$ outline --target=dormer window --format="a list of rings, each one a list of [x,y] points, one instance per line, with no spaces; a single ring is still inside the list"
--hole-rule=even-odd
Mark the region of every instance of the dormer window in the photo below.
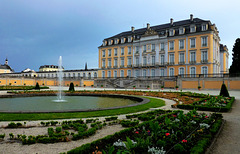
[[[207,24],[203,24],[201,28],[203,30],[201,31],[206,31],[208,27],[207,28]]]
[[[194,25],[190,26],[190,32],[193,33],[191,32],[196,32],[196,27],[197,26]]]
[[[103,44],[103,46],[106,46],[106,41],[104,39]]]
[[[115,39],[114,42],[114,44],[118,44],[118,39]]]
[[[125,42],[125,38],[121,38],[121,43],[124,43]]]
[[[174,36],[174,32],[176,32],[172,29],[170,29],[169,32],[169,36]]]
[[[182,26],[180,29],[179,27],[179,34],[184,34],[185,30]]]
[[[131,42],[132,41],[132,37],[128,37],[128,42]]]
[[[112,45],[112,40],[108,40],[108,45]]]

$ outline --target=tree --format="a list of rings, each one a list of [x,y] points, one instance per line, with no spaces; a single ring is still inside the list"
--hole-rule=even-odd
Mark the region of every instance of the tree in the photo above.
[[[231,64],[229,72],[231,76],[234,74],[240,73],[240,68],[239,70],[240,66],[240,38],[237,38],[235,44],[234,44],[232,52],[233,52],[232,55],[232,66]]]
[[[73,91],[71,92],[75,91],[74,86],[75,85],[71,82],[69,87],[69,91]]]
[[[40,87],[37,81],[35,88],[33,89],[40,90]]]

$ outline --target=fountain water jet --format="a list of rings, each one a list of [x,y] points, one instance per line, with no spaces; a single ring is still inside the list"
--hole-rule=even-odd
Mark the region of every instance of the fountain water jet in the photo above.
[[[63,99],[63,91],[62,93],[63,89],[62,91],[63,77],[63,73],[62,60],[62,56],[59,57],[58,68],[59,66],[58,71],[58,82],[59,84],[58,89],[57,100],[54,101],[59,102],[64,102],[67,101]]]

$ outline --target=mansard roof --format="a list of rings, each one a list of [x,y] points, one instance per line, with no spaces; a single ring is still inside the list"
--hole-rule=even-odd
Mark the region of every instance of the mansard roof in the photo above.
[[[206,31],[210,31],[212,30],[210,27],[212,25],[210,21],[211,20],[205,20],[197,18],[193,18],[192,20],[190,19],[173,22],[172,24],[170,23],[153,26],[150,27],[150,29],[158,33],[159,36],[163,36],[167,35],[168,37],[168,34],[166,30],[173,29],[175,30],[175,36],[179,35],[178,29],[181,27],[184,27],[185,29],[185,33],[183,34],[187,34],[190,33],[190,25],[195,25],[196,27],[196,32],[200,32],[201,30],[201,25],[204,24],[208,24],[208,30]],[[133,31],[128,31],[122,32],[118,34],[108,38],[103,39],[106,41],[116,39],[126,38],[132,36],[133,36],[135,40],[138,39],[140,39],[142,35],[144,35],[148,29],[147,27],[145,28],[143,28],[137,29]],[[108,45],[108,41],[107,44],[105,45]],[[102,47],[103,45],[99,46]],[[120,42],[119,44],[121,44]]]

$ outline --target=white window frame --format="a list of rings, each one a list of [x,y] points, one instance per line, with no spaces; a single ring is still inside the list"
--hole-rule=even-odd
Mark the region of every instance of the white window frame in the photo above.
[[[117,48],[114,48],[114,56],[117,56]]]
[[[208,51],[206,50],[202,50],[201,53],[201,60],[203,61],[207,61],[208,59]]]
[[[190,48],[196,48],[196,38],[190,38]],[[192,40],[194,42],[194,46],[193,47]]]
[[[160,70],[160,76],[164,76],[165,75],[165,71],[162,67]]]
[[[131,77],[132,73],[131,70],[127,70],[127,76],[130,77]]]
[[[156,71],[155,73],[155,69],[151,69],[151,76],[154,77],[155,77]]]
[[[191,25],[190,28],[190,33],[196,32],[196,26],[195,25]]]
[[[108,55],[110,58],[112,54],[112,50],[110,49],[108,49]]]
[[[143,77],[146,77],[147,76],[147,72],[146,69],[143,69]]]
[[[160,45],[160,50],[162,51],[166,50],[164,48],[164,42],[161,42]]]
[[[185,73],[185,68],[183,67],[179,67],[179,75],[184,75]],[[182,73],[182,71],[183,71],[183,72]]]
[[[137,57],[135,58],[136,62],[136,65],[139,65],[140,64],[139,59],[139,57]]]
[[[191,67],[190,67],[189,71],[190,69],[190,77],[196,77],[196,68],[197,67],[193,66]],[[193,70],[194,67],[194,73],[192,72]]]
[[[143,52],[146,52],[147,48],[147,46],[145,45],[143,45]]]
[[[174,31],[174,29],[170,29],[169,32],[169,36],[174,36],[175,29]]]
[[[108,59],[108,67],[111,67],[112,60],[110,59]]]
[[[155,44],[150,45],[152,46],[152,51],[155,51]]]
[[[114,42],[114,44],[118,44],[118,39],[115,39]]]
[[[143,65],[147,65],[147,57],[145,55],[143,58]]]
[[[121,50],[121,55],[124,55],[124,47],[122,47]]]
[[[120,77],[124,77],[124,70],[120,70]]]
[[[185,63],[185,53],[183,52],[179,52],[179,62],[181,63]],[[182,53],[183,55],[183,59],[181,59],[182,57]]]
[[[132,59],[133,58],[129,57],[128,56],[127,65],[132,65]]]
[[[160,56],[160,64],[163,65],[164,65],[165,61],[165,56],[166,55],[162,54]]]
[[[136,46],[135,49],[136,49],[135,53],[139,53],[139,46]]]
[[[121,66],[124,66],[124,58],[121,58]]]
[[[105,75],[105,71],[102,71],[102,76],[104,79]]]
[[[190,62],[196,62],[196,51],[190,51]],[[193,59],[192,53],[194,53],[194,57]]]
[[[156,58],[153,54],[152,56],[152,65],[155,65],[156,61]]]
[[[105,59],[102,59],[102,67],[106,67],[106,63]]]
[[[172,67],[170,68],[169,69],[169,76],[174,76],[174,68]]]
[[[207,31],[208,27],[208,25],[206,24],[202,24],[201,29],[203,31]]]
[[[173,53],[169,53],[169,62],[170,64],[174,64],[175,62],[175,54]]]
[[[114,76],[116,79],[117,75],[117,70],[114,70]]]
[[[114,59],[114,66],[117,67],[118,65],[118,59]]]
[[[180,35],[184,34],[185,30],[185,28],[181,27],[179,29],[179,33]]]
[[[106,53],[105,50],[102,50],[102,57],[106,57]]]
[[[174,41],[169,41],[169,50],[174,50]]]
[[[183,39],[179,40],[179,48],[180,50],[185,48],[185,44],[184,46],[185,42],[185,41],[186,40]]]
[[[130,47],[128,47],[128,55],[129,55],[133,52],[131,50],[133,49]]]
[[[121,38],[121,43],[125,43],[125,38]]]
[[[202,36],[201,39],[201,47],[207,47],[208,45],[208,36]],[[206,39],[206,40],[205,41],[205,39]],[[205,43],[206,43],[206,44],[205,45]]]
[[[111,71],[108,71],[107,73],[108,77],[111,77]]]

